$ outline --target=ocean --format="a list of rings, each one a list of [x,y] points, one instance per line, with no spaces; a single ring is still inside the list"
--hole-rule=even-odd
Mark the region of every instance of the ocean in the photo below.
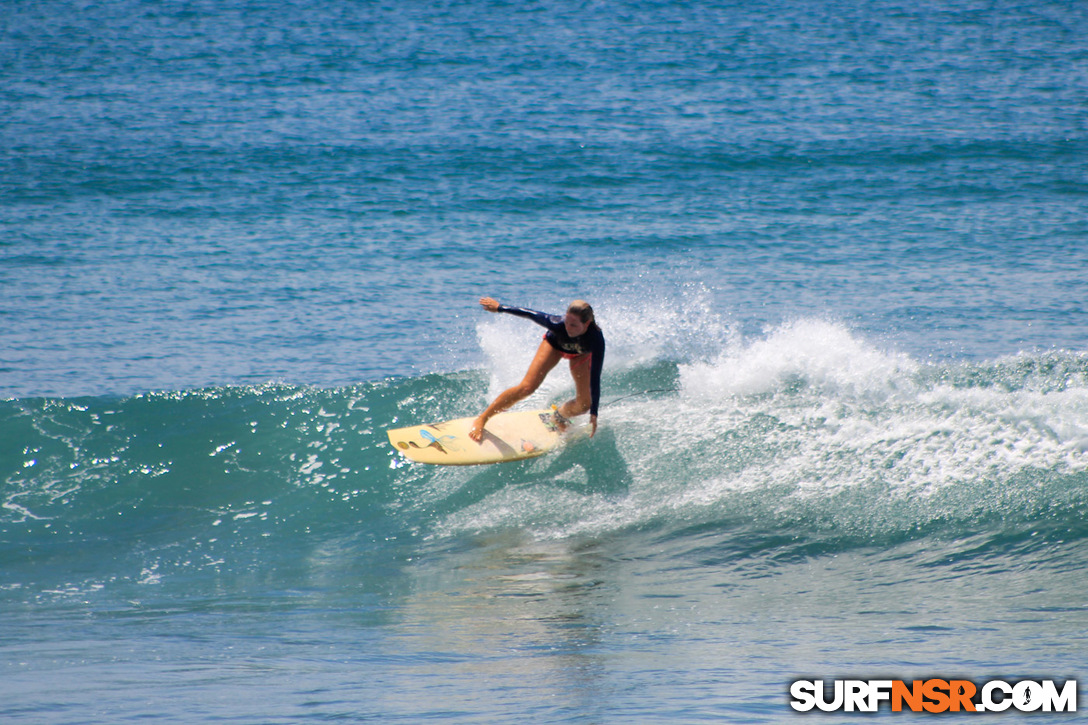
[[[1076,681],[1084,703],[1088,636],[1088,5],[1074,0],[920,1],[371,0],[7,0],[0,18],[0,720],[21,723],[547,722],[552,723],[933,721],[932,712],[798,712],[790,687],[799,680],[861,680]],[[481,310],[479,297],[560,313],[573,298],[590,300],[607,340],[599,432],[538,459],[486,467],[433,468],[404,461],[386,441],[385,429],[474,414],[523,375],[542,334],[531,322]],[[570,397],[572,382],[562,365],[524,406],[544,406]],[[1030,718],[1087,721],[1079,712]]]

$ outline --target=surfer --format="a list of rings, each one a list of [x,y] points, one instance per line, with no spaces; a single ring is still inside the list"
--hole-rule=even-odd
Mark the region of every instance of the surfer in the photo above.
[[[522,381],[518,384],[502,392],[475,421],[468,436],[478,442],[482,439],[485,425],[492,416],[532,394],[561,359],[568,359],[575,386],[575,397],[559,406],[554,415],[561,430],[568,425],[572,417],[590,412],[591,437],[596,434],[600,391],[600,379],[605,351],[605,342],[603,334],[595,321],[592,307],[582,299],[572,302],[563,316],[503,305],[493,298],[483,297],[478,301],[487,311],[506,313],[529,319],[548,329]]]

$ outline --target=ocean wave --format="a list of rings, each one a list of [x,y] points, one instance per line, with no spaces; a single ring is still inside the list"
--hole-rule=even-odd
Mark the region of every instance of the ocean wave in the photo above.
[[[983,536],[1001,546],[1023,539],[1038,545],[1088,538],[1088,359],[1081,353],[1024,354],[992,361],[926,363],[880,349],[840,324],[816,320],[793,321],[754,339],[741,339],[708,314],[703,329],[721,332],[717,353],[679,362],[658,355],[646,360],[620,345],[604,380],[602,427],[595,439],[574,441],[553,455],[525,462],[466,469],[421,466],[402,460],[385,439],[385,428],[470,414],[517,368],[488,377],[482,370],[432,374],[330,389],[272,385],[151,393],[124,398],[28,399],[0,402],[0,523],[4,560],[28,565],[66,548],[100,560],[124,551],[154,552],[157,567],[168,550],[174,567],[246,568],[262,556],[312,552],[316,542],[352,541],[372,552],[388,540],[425,539],[435,545],[486,532],[516,531],[538,539],[649,536],[702,549],[708,534],[734,556],[793,556],[909,541]],[[569,381],[556,380],[529,404],[545,404],[568,394]],[[484,349],[507,331],[491,320],[480,330]],[[143,560],[133,570],[159,572]]]
[[[716,355],[674,364],[634,362],[607,382],[629,392],[631,378],[655,394],[627,396],[603,410],[608,438],[571,447],[566,464],[545,460],[509,476],[463,473],[436,476],[443,488],[477,491],[475,503],[452,506],[436,527],[443,534],[523,527],[542,537],[594,536],[645,530],[672,532],[710,527],[726,536],[744,531],[767,538],[796,537],[802,546],[818,541],[847,546],[900,540],[927,532],[952,537],[982,527],[1033,529],[1046,522],[1082,537],[1088,408],[1088,360],[1080,353],[1023,354],[994,361],[927,363],[878,348],[840,324],[810,319],[790,322],[754,340],[726,334]]]

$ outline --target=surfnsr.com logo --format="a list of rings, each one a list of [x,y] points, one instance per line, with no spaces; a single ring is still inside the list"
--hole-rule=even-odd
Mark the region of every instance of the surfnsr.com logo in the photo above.
[[[795,711],[808,712],[814,709],[825,712],[877,712],[883,703],[887,703],[893,712],[907,711],[932,713],[955,712],[1003,712],[1011,709],[1020,712],[1077,712],[1077,684],[1075,680],[1067,680],[1059,686],[1055,680],[1023,680],[1012,682],[993,680],[977,685],[969,680],[931,678],[924,681],[837,679],[826,685],[823,680],[795,680],[790,687],[790,705]]]

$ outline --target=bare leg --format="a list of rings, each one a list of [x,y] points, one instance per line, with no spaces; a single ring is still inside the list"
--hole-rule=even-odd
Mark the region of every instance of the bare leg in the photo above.
[[[471,439],[478,442],[482,439],[484,428],[488,420],[497,413],[510,407],[535,392],[547,375],[562,358],[561,354],[546,341],[542,341],[524,378],[520,383],[502,392],[475,421],[469,435]]]
[[[589,355],[584,355],[570,360],[570,371],[575,383],[575,398],[567,401],[556,410],[562,416],[568,419],[578,415],[582,415],[590,410],[592,401],[590,380],[591,376],[591,361]]]

